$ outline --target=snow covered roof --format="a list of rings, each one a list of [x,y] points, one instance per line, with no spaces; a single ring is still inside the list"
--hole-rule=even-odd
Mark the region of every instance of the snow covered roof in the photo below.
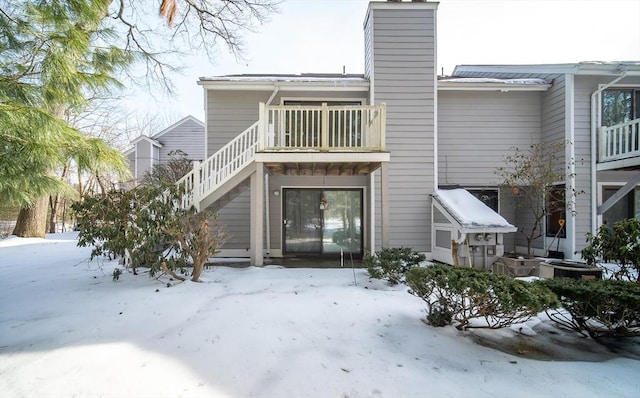
[[[458,188],[456,189],[438,189],[431,195],[434,199],[460,226],[463,232],[475,232],[479,231],[488,232],[514,232],[518,229],[508,222],[499,214],[478,199],[465,189]]]
[[[453,76],[463,77],[472,74],[484,73],[497,74],[565,74],[588,75],[615,75],[621,73],[624,69],[631,75],[638,75],[640,72],[640,61],[612,61],[608,62],[598,61],[584,61],[586,62],[555,64],[524,64],[510,65],[506,64],[500,65],[457,65],[454,69]]]
[[[200,77],[200,81],[255,81],[284,82],[328,82],[349,81],[368,82],[362,74],[327,74],[304,73],[300,74],[241,74],[206,77]]]
[[[511,84],[541,85],[550,84],[546,80],[537,78],[530,78],[508,79],[486,78],[477,78],[473,77],[467,78],[457,78],[453,77],[451,78],[444,78],[439,82],[458,83],[488,83]]]
[[[505,79],[489,77],[443,77],[438,80],[438,90],[450,90],[489,91],[545,91],[551,86],[551,82],[544,79],[536,78],[511,78]]]
[[[305,89],[316,86],[326,87],[355,88],[362,90],[368,90],[369,82],[362,74],[332,74],[304,73],[302,74],[245,74],[204,77],[200,77],[198,84],[208,88],[227,89],[272,89],[276,86],[290,89],[301,88]]]

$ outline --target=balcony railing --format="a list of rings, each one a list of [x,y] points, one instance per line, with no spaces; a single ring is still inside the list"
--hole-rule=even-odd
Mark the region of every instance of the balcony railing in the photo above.
[[[260,108],[261,121],[264,127],[264,139],[261,150],[272,151],[312,150],[323,151],[383,151],[385,147],[385,125],[386,109],[385,104],[370,106],[329,106],[325,104],[318,106],[266,106],[261,103]]]
[[[606,162],[620,160],[640,156],[640,119],[636,119],[631,121],[613,126],[608,127],[604,126],[599,129],[599,162]]]

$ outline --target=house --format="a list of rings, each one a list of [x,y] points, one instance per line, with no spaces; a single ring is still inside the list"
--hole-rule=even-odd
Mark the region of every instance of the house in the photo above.
[[[205,93],[205,160],[181,181],[190,193],[182,205],[218,210],[232,237],[223,249],[221,256],[250,256],[253,265],[263,265],[264,257],[360,255],[386,247],[408,246],[432,256],[438,245],[445,250],[454,237],[437,234],[434,226],[440,217],[433,205],[433,192],[450,186],[461,187],[481,199],[512,224],[521,228],[532,222],[526,213],[518,210],[498,190],[495,170],[514,146],[526,147],[536,142],[567,141],[559,168],[567,177],[553,188],[562,191],[575,211],[553,215],[566,220],[561,232],[555,219],[546,220],[546,235],[534,243],[537,254],[544,254],[551,243],[568,258],[579,258],[579,251],[585,244],[585,234],[623,217],[640,217],[640,61],[551,65],[461,65],[449,77],[437,76],[436,25],[438,2],[371,1],[364,20],[365,74],[238,75],[203,77],[198,81]],[[519,234],[508,233],[503,236],[504,248],[516,250],[525,245]]]
[[[123,153],[128,161],[133,179],[123,184],[127,186],[135,186],[138,181],[144,177],[145,173],[151,170],[154,165],[165,163],[170,159],[170,153],[177,150],[184,152],[190,160],[200,161],[205,159],[204,140],[204,123],[193,116],[189,115],[152,136],[141,135],[131,142],[131,147]]]

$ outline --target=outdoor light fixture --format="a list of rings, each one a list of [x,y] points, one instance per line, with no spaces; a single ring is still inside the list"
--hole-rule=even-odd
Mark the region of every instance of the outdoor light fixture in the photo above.
[[[279,191],[278,190],[274,190],[273,193],[274,196],[279,196]]]

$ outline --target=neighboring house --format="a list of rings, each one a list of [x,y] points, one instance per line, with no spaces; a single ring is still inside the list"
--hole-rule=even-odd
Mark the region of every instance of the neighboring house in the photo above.
[[[155,165],[165,163],[170,159],[170,152],[178,150],[186,153],[188,159],[195,161],[201,161],[205,159],[205,151],[204,147],[205,139],[205,131],[204,124],[199,120],[192,116],[187,116],[151,137],[144,135],[139,136],[131,142],[131,148],[124,152],[128,160],[130,169],[133,179],[124,184],[128,186],[134,186],[139,180],[143,178],[146,172],[151,170]]]
[[[575,212],[554,216],[566,218],[565,230],[553,246],[570,258],[579,258],[579,251],[585,244],[585,234],[623,217],[640,217],[640,151],[639,144],[640,100],[640,62],[512,66],[458,66],[451,77],[436,76],[436,17],[438,2],[370,2],[364,23],[365,75],[304,74],[300,75],[238,75],[200,78],[199,84],[205,89],[206,159],[185,181],[193,193],[185,199],[185,205],[217,209],[231,236],[221,256],[250,256],[253,265],[262,265],[264,256],[356,255],[386,247],[406,246],[431,255],[439,244],[443,250],[459,237],[443,235],[433,227],[444,218],[433,205],[432,193],[449,186],[463,187],[487,203],[513,225],[523,227],[531,222],[526,213],[517,210],[498,191],[495,170],[514,146],[525,147],[541,141],[568,141],[563,157],[567,178],[556,185],[575,206]],[[538,254],[545,254],[555,235],[552,219],[546,225],[549,236],[534,242]],[[518,234],[508,233],[502,237],[505,250],[519,250],[526,244]],[[467,254],[475,257],[477,248],[467,247]]]

